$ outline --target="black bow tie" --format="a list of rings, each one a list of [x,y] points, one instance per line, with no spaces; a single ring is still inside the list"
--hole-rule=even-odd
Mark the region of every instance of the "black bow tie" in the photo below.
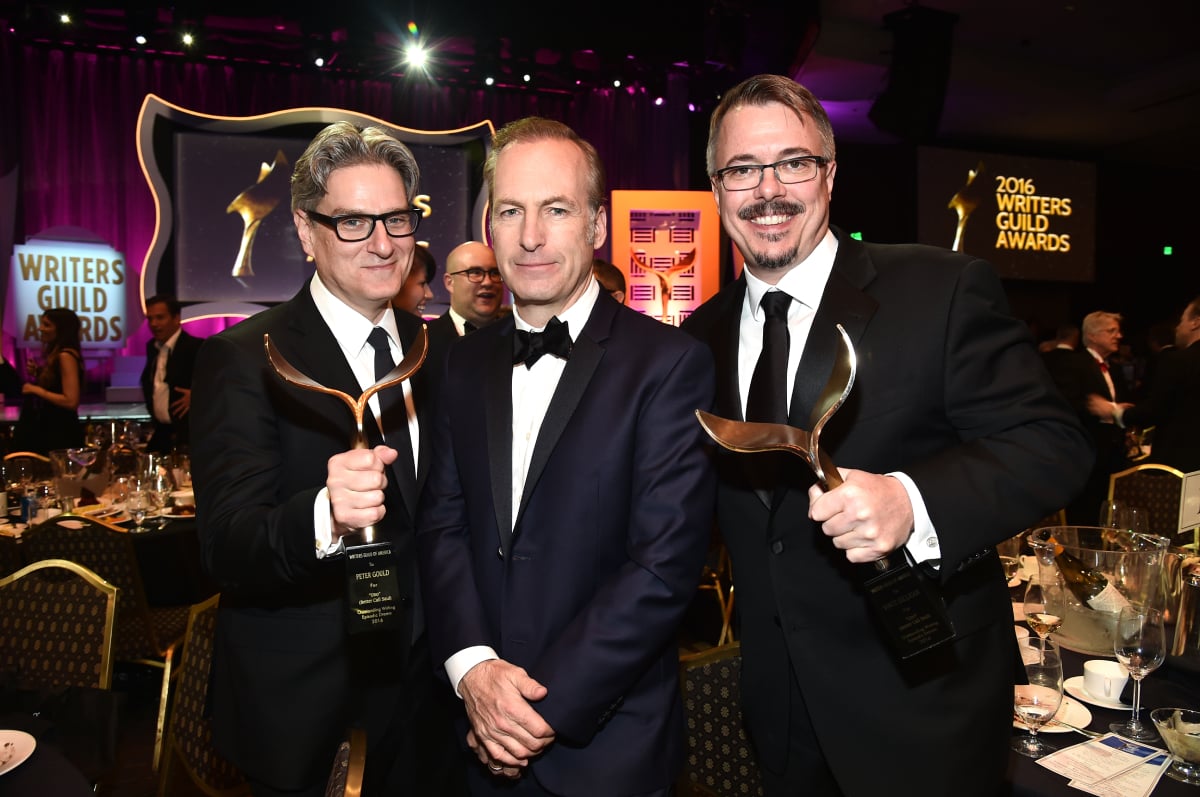
[[[568,329],[568,324],[553,316],[543,332],[531,332],[523,330],[516,330],[513,345],[513,365],[523,363],[530,369],[542,355],[549,354],[565,360],[569,358],[572,347],[572,342]]]

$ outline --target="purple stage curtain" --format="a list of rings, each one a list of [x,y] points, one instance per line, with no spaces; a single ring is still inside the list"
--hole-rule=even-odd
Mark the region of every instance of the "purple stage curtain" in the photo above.
[[[689,153],[689,115],[685,87],[672,80],[672,100],[659,108],[646,93],[617,89],[561,93],[467,88],[391,77],[371,79],[276,67],[265,64],[134,54],[124,51],[88,52],[41,44],[21,43],[5,30],[0,39],[0,165],[16,165],[19,171],[18,207],[0,209],[14,215],[15,242],[55,226],[74,226],[91,230],[127,255],[129,270],[130,337],[126,353],[140,353],[148,336],[140,315],[142,262],[154,236],[155,205],[139,164],[135,135],[138,112],[147,92],[193,111],[216,115],[247,116],[306,106],[336,107],[367,114],[401,126],[419,129],[451,129],[490,119],[497,128],[524,115],[542,115],[568,123],[596,146],[607,167],[609,189],[686,190],[692,158],[703,159],[703,152]],[[153,294],[159,286],[147,285],[145,295]]]

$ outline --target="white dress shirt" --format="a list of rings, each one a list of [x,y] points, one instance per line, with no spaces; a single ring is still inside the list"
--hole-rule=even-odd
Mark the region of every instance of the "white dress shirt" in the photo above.
[[[322,318],[329,328],[353,372],[361,390],[365,391],[375,383],[374,349],[367,341],[372,330],[378,326],[387,332],[393,363],[404,358],[394,314],[386,311],[377,325],[371,322],[331,293],[315,273],[310,283],[310,293]],[[342,541],[333,542],[329,500],[327,488],[322,488],[314,503],[314,523],[317,557],[323,557],[342,549]],[[402,383],[415,470],[418,453],[419,429],[410,379]],[[379,393],[367,401],[378,423],[380,416]]]
[[[166,380],[166,368],[170,355],[180,336],[182,329],[177,329],[175,333],[166,341],[158,345],[156,363],[152,391],[152,410],[155,420],[167,424],[173,423],[170,414],[170,387]]]
[[[779,290],[793,297],[788,311],[789,349],[788,358],[787,401],[790,408],[798,368],[817,308],[832,270],[838,247],[837,238],[828,230],[825,236],[806,259],[783,275],[775,287],[757,278],[748,269],[744,272],[747,286],[740,324],[738,354],[738,382],[744,417],[751,379],[761,351],[765,318],[760,302],[764,294],[771,290]],[[910,477],[900,471],[886,474],[897,478],[904,487],[913,510],[914,528],[905,546],[915,562],[940,560],[940,546],[921,494]]]
[[[544,417],[566,365],[566,361],[547,353],[539,358],[531,369],[520,363],[513,366],[511,387],[512,395],[512,516],[509,521],[515,526],[530,461]],[[460,681],[467,672],[482,661],[500,658],[491,646],[472,646],[452,654],[443,664],[457,695]],[[576,302],[557,315],[558,319],[567,324],[572,341],[576,341],[590,316],[599,294],[599,285],[594,279],[589,281],[586,291]],[[538,331],[521,318],[518,308],[514,305],[513,314],[517,330]]]

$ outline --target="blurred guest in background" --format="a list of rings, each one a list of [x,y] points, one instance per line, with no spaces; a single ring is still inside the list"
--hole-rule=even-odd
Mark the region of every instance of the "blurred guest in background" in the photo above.
[[[1112,401],[1095,394],[1089,398],[1089,407],[1096,416],[1104,420],[1113,421],[1125,428],[1154,426],[1153,444],[1147,461],[1170,466],[1187,473],[1200,469],[1200,385],[1200,296],[1185,307],[1175,328],[1175,351],[1162,354],[1145,399],[1134,405]]]
[[[727,418],[811,426],[812,409],[839,355],[841,323],[857,350],[858,370],[852,393],[820,438],[846,481],[824,494],[799,458],[767,453],[718,455],[717,519],[731,553],[741,621],[743,711],[770,797],[843,795],[869,797],[895,790],[942,795],[1004,793],[1012,715],[1013,649],[1010,603],[995,545],[1067,501],[1081,483],[1091,455],[1083,431],[1045,373],[1026,325],[1010,315],[1002,286],[991,265],[977,258],[928,246],[863,244],[828,223],[836,164],[832,123],[813,93],[785,77],[761,74],[726,92],[712,117],[706,163],[723,226],[747,260],[743,274],[692,314],[682,326],[709,344],[718,362],[717,413]],[[915,568],[945,602],[954,631],[952,640],[902,660],[892,651],[862,586],[874,561],[888,555]],[[930,767],[929,750],[951,751]]]
[[[399,293],[392,300],[393,307],[420,317],[425,313],[426,302],[434,297],[429,287],[436,272],[436,261],[427,247],[417,244],[414,249],[413,266]]]
[[[1089,407],[1090,397],[1095,396],[1107,402],[1124,402],[1130,399],[1130,390],[1120,369],[1110,367],[1109,361],[1120,349],[1122,315],[1097,310],[1084,317],[1081,327],[1084,350],[1065,362],[1064,368],[1054,377],[1061,391],[1091,435],[1096,456],[1084,488],[1066,507],[1067,522],[1077,525],[1095,525],[1099,518],[1100,504],[1106,498],[1110,475],[1128,466],[1127,449],[1123,430],[1110,417],[1098,418]]]
[[[593,271],[595,277],[603,289],[621,304],[625,304],[626,292],[626,281],[624,273],[612,263],[596,258],[593,262]]]
[[[447,255],[444,282],[450,298],[450,308],[431,325],[431,334],[447,334],[452,327],[456,336],[461,336],[487,325],[497,318],[503,297],[504,287],[501,273],[497,268],[495,255],[490,247],[480,242],[468,241],[456,247]]]
[[[33,380],[24,384],[22,390],[24,394],[20,416],[13,435],[12,450],[45,453],[51,450],[82,446],[85,431],[77,418],[83,383],[83,363],[80,348],[80,320],[74,311],[66,308],[52,308],[42,315],[39,328],[42,345],[42,361],[40,365],[31,359],[26,366]]]
[[[146,363],[141,376],[141,383],[146,405],[152,417],[154,428],[153,434],[147,445],[147,451],[164,453],[188,446],[192,379],[196,359],[202,341],[183,330],[181,324],[181,303],[172,295],[154,295],[146,301],[146,319],[153,336],[146,346]]]

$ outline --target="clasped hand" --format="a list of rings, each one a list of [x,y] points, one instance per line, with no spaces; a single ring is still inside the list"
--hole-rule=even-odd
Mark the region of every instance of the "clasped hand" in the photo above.
[[[382,445],[369,449],[357,449],[337,454],[328,460],[326,486],[329,498],[332,518],[332,535],[334,541],[357,530],[380,522],[385,514],[385,490],[387,483],[385,467],[395,461],[398,454],[396,449]]]
[[[529,703],[545,698],[546,688],[528,675],[524,669],[499,659],[491,659],[475,665],[463,676],[458,687],[471,724],[466,740],[479,759],[497,775],[513,778],[520,777],[521,769],[555,740],[554,731]]]
[[[809,489],[809,518],[822,524],[822,529],[837,548],[845,551],[847,560],[854,563],[868,563],[881,559],[907,542],[913,530],[913,511],[905,488],[897,478],[856,470],[838,468],[844,479],[843,484],[825,493],[817,484]]]

